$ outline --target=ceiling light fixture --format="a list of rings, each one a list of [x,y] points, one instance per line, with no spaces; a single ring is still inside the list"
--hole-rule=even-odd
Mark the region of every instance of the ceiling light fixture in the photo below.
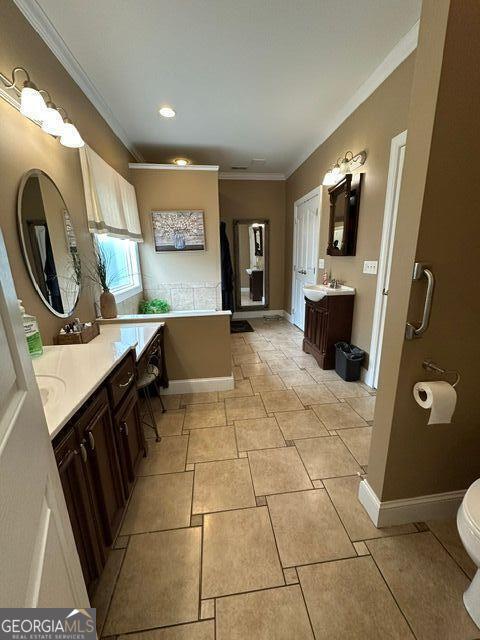
[[[333,186],[343,179],[346,173],[350,173],[364,164],[367,157],[365,149],[354,156],[350,150],[346,152],[343,157],[338,158],[336,162],[331,169],[327,171],[322,182],[322,186]]]
[[[175,117],[176,113],[174,109],[168,106],[164,106],[159,109],[159,113],[162,117],[167,118],[171,118]]]
[[[75,126],[68,117],[68,115],[62,107],[57,107],[52,100],[48,91],[38,88],[31,80],[28,71],[22,67],[14,67],[10,79],[0,72],[0,80],[6,89],[13,90],[20,99],[19,109],[22,114],[40,125],[43,131],[59,138],[62,145],[72,148],[78,148],[84,146],[84,142]],[[17,86],[16,76],[21,71],[26,77],[21,87]],[[46,103],[42,93],[48,97]],[[64,113],[65,119],[61,116],[60,110]]]
[[[173,161],[176,165],[180,167],[184,167],[190,164],[190,161],[184,158],[178,158]]]

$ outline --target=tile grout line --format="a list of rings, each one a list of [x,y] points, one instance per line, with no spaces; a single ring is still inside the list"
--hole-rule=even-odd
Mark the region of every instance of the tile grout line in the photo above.
[[[417,639],[417,635],[414,632],[409,620],[408,619],[406,614],[401,607],[396,598],[387,580],[376,561],[370,549],[367,544],[367,547],[370,553],[370,556],[384,582],[394,601],[403,618],[405,619],[406,623],[412,634],[413,638]],[[415,533],[419,533],[418,531]]]

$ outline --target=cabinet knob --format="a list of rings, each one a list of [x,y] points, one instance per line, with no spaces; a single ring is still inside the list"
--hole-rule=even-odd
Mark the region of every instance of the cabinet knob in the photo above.
[[[121,423],[122,425],[122,429],[126,437],[127,435],[127,438],[129,434],[128,425],[125,421]]]
[[[87,451],[85,446],[82,442],[80,445],[80,451],[83,462],[86,463],[87,461]]]
[[[90,430],[88,433],[89,442],[92,452],[95,448],[95,442],[93,434]]]

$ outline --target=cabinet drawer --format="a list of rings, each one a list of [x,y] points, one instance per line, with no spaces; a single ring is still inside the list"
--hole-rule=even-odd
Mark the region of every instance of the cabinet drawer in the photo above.
[[[116,408],[136,384],[136,365],[134,357],[134,352],[132,351],[126,356],[124,360],[114,372],[112,373],[107,382],[112,408]]]

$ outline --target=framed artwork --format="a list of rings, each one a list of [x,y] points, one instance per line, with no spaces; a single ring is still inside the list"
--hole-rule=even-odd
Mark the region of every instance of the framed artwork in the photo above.
[[[153,235],[155,250],[157,252],[192,251],[200,251],[205,250],[205,241],[204,210],[179,210],[175,211],[152,211]]]

